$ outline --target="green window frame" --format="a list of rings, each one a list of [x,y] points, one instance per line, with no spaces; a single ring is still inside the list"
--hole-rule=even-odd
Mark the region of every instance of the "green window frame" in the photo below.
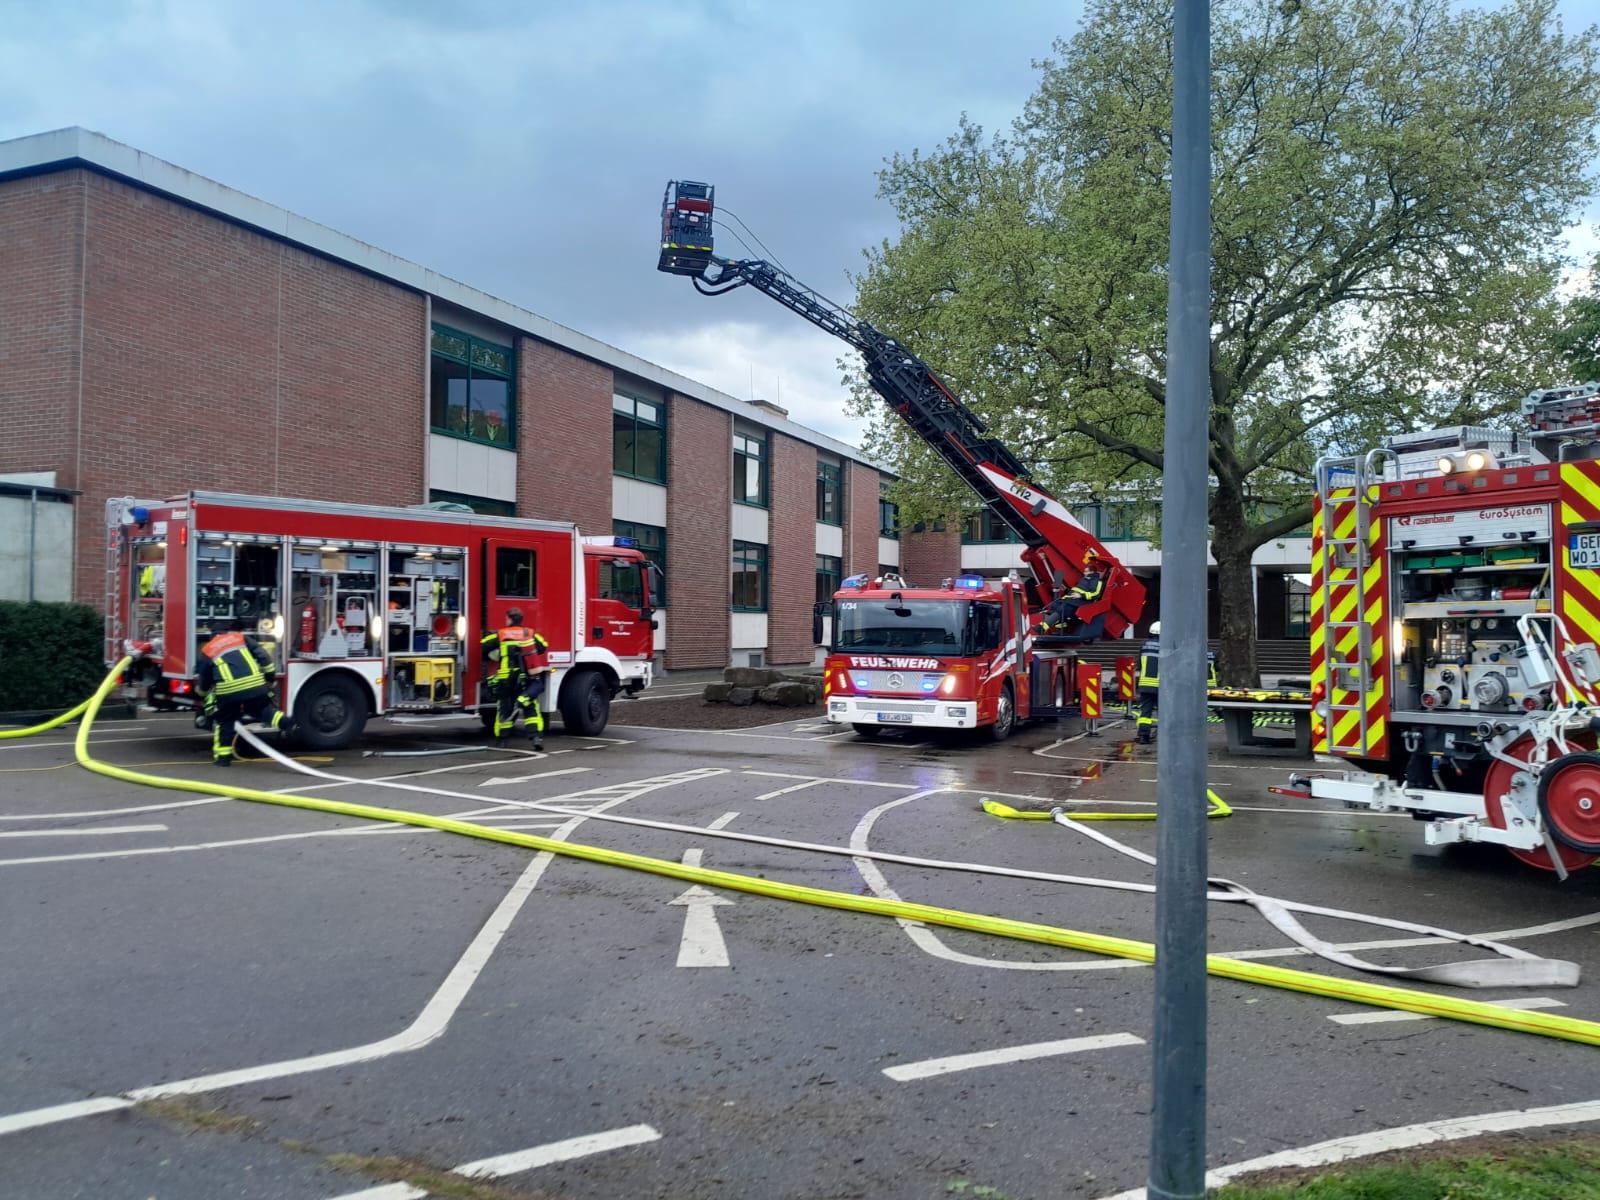
[[[734,541],[732,545],[730,607],[735,611],[767,611],[768,547],[764,544],[739,541]]]
[[[666,483],[666,405],[661,402],[618,390],[613,394],[613,474],[658,483]]]
[[[511,346],[499,345],[438,324],[432,328],[430,364],[430,427],[435,433],[512,450],[516,449],[517,409],[515,386],[515,354]]]
[[[765,437],[736,431],[733,436],[733,473],[732,496],[733,502],[766,508],[768,501],[767,443]]]
[[[887,485],[880,485],[879,514],[879,537],[899,540],[899,518],[898,505],[887,499]]]
[[[819,459],[817,466],[816,501],[816,520],[820,523],[843,526],[843,473],[840,464]]]
[[[1021,541],[1013,529],[1002,519],[990,510],[986,508],[970,516],[964,521],[962,529],[962,543],[967,544],[994,544],[1015,543]]]
[[[842,561],[841,557],[818,554],[816,558],[816,588],[815,599],[817,603],[827,604],[839,588],[842,578]]]
[[[667,566],[667,533],[666,528],[629,521],[613,520],[613,536],[631,538],[639,550],[660,569],[664,579]],[[666,608],[666,596],[652,597],[653,608]]]

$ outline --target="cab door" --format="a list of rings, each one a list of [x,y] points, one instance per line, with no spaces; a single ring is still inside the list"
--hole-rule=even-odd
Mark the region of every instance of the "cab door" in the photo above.
[[[585,553],[588,596],[587,642],[600,646],[625,659],[649,659],[653,654],[654,613],[650,586],[651,578],[642,559],[611,551],[607,553]]]

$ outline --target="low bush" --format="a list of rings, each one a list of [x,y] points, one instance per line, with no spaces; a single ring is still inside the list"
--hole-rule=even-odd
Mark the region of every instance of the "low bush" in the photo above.
[[[70,708],[93,693],[104,677],[104,620],[96,610],[83,604],[0,601],[0,712],[58,711]]]

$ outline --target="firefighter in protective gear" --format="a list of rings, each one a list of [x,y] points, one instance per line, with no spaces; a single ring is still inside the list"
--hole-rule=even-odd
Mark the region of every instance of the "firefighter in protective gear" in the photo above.
[[[1042,619],[1034,628],[1035,632],[1048,635],[1064,633],[1077,620],[1076,613],[1081,606],[1099,600],[1105,591],[1107,565],[1096,552],[1090,551],[1085,558],[1083,572],[1076,583],[1069,588],[1062,582],[1056,598],[1046,609]]]
[[[1141,646],[1138,658],[1137,686],[1139,703],[1139,709],[1136,721],[1136,743],[1149,745],[1154,733],[1158,703],[1161,646],[1160,642],[1161,624],[1158,619],[1150,626],[1150,636]],[[1208,652],[1207,661],[1208,686],[1215,687],[1217,683],[1215,655]]]
[[[517,720],[522,719],[524,734],[531,738],[534,750],[542,750],[544,722],[538,698],[545,690],[544,675],[549,669],[547,658],[548,642],[523,623],[523,612],[513,607],[507,613],[508,625],[483,637],[482,644],[485,660],[495,668],[487,676],[488,691],[496,702],[493,736],[498,741],[514,728]]]
[[[198,671],[198,687],[204,695],[204,714],[212,721],[214,762],[223,767],[231,766],[236,726],[241,717],[282,731],[285,714],[274,705],[272,693],[276,683],[276,666],[273,657],[252,637],[243,632],[246,622],[235,620],[229,631],[211,638],[201,649]]]

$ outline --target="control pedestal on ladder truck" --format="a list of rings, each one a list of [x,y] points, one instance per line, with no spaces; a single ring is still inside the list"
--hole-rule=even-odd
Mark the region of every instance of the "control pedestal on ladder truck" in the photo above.
[[[832,637],[826,672],[828,719],[868,734],[903,726],[986,730],[996,741],[1008,735],[1019,720],[1066,715],[1080,710],[1076,643],[1120,636],[1142,613],[1145,588],[1059,501],[1030,480],[1026,469],[920,358],[880,331],[801,284],[769,261],[722,259],[714,254],[712,185],[677,180],[668,184],[662,214],[661,272],[691,276],[701,294],[720,295],[744,286],[754,287],[861,353],[871,385],[899,417],[977,494],[984,507],[1018,536],[1031,579],[963,576],[938,587],[913,587],[897,577],[848,579],[831,601]],[[1033,630],[1059,586],[1077,583],[1091,557],[1107,567],[1099,596],[1079,607],[1065,634],[1045,638]],[[820,642],[823,612],[820,605],[815,624]]]
[[[1289,791],[1379,810],[1407,811],[1425,823],[1428,844],[1475,841],[1502,845],[1523,862],[1564,875],[1600,857],[1600,690],[1600,385],[1534,391],[1521,405],[1532,432],[1464,426],[1395,436],[1365,455],[1322,459],[1317,465],[1312,548],[1311,670],[1314,753],[1349,760],[1358,771],[1295,778]]]
[[[593,736],[605,729],[613,696],[638,694],[653,677],[653,597],[661,594],[659,572],[628,539],[580,536],[572,524],[446,511],[192,492],[166,501],[112,500],[107,503],[107,659],[137,656],[127,676],[157,709],[196,708],[197,657],[206,640],[240,622],[276,660],[279,706],[293,715],[297,741],[317,749],[349,746],[372,715],[419,721],[477,715],[491,725],[495,701],[484,692],[483,637],[504,626],[512,609],[548,641],[551,671],[541,706],[560,715],[568,732]]]

